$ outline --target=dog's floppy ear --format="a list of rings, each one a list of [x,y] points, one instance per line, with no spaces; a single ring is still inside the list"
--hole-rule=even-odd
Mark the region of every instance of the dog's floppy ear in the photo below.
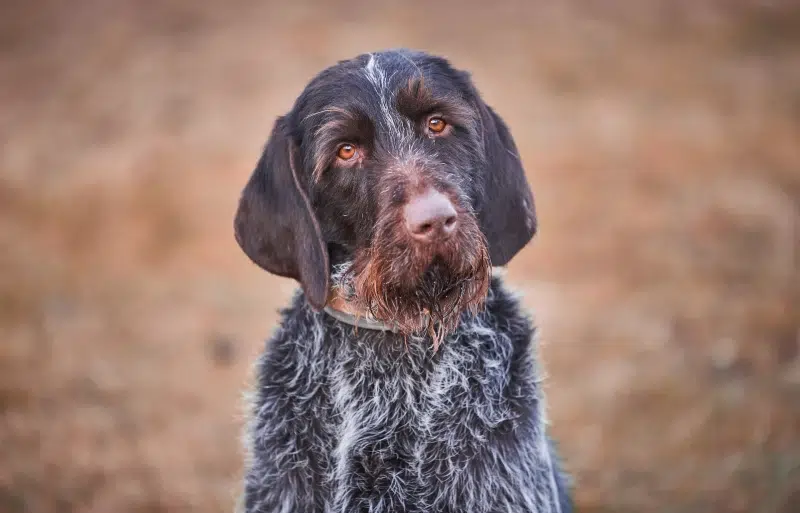
[[[320,227],[298,177],[298,152],[288,133],[285,118],[278,118],[262,155],[242,193],[234,221],[235,237],[241,248],[252,261],[270,273],[295,279],[300,282],[310,304],[318,310],[325,305],[328,294],[329,271],[328,256],[321,234]]]
[[[478,218],[481,229],[488,241],[491,261],[493,266],[504,266],[532,239],[536,231],[537,223],[533,196],[526,178],[515,143],[504,121],[487,105],[478,96],[478,101],[483,129],[483,141],[487,163],[484,179],[484,198],[478,213]]]

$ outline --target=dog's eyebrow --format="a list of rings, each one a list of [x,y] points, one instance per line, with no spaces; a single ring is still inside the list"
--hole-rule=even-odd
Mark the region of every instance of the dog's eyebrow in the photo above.
[[[331,106],[306,116],[304,121],[314,116],[325,115],[325,119],[313,130],[314,138],[314,157],[313,177],[316,182],[331,161],[331,154],[335,145],[345,140],[354,143],[364,144],[371,136],[371,122],[368,116],[359,110],[336,106]]]
[[[356,114],[349,110],[341,107],[335,106],[330,106],[325,108],[307,115],[301,120],[301,123],[305,123],[305,122],[314,117],[326,114],[338,114],[344,117],[352,117]]]
[[[430,87],[425,86],[425,78],[415,77],[410,79],[406,85],[398,90],[395,99],[397,111],[413,119],[417,119],[424,115],[436,112],[444,115],[448,118],[448,122],[465,127],[469,127],[475,124],[477,115],[472,107],[464,99],[452,94],[437,96]]]
[[[431,90],[425,84],[424,77],[413,77],[408,80],[406,85],[397,91],[396,100],[398,110],[405,111],[416,111],[429,109],[436,105],[436,101]]]

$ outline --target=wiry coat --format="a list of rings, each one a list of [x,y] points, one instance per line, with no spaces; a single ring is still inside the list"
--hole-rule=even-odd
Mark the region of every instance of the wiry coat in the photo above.
[[[397,49],[358,56],[326,68],[311,80],[288,113],[278,118],[263,152],[241,196],[234,222],[236,240],[248,258],[267,272],[297,280],[303,289],[286,311],[258,366],[255,399],[248,431],[249,461],[246,469],[244,507],[250,511],[556,511],[570,508],[565,486],[547,435],[531,324],[497,278],[490,280],[491,266],[504,267],[534,236],[537,225],[534,198],[508,125],[483,100],[468,73],[455,69],[446,59],[421,52]],[[399,332],[357,329],[324,311],[332,300],[343,300],[354,310],[394,326]]]
[[[435,353],[430,339],[352,327],[310,307],[302,291],[294,298],[258,365],[251,422],[248,430],[249,460],[246,472],[244,506],[248,511],[285,512],[381,512],[404,511],[453,512],[549,512],[570,510],[565,482],[546,431],[543,396],[537,367],[534,328],[499,279],[493,277],[484,309],[474,317],[465,314],[455,331],[448,336]]]

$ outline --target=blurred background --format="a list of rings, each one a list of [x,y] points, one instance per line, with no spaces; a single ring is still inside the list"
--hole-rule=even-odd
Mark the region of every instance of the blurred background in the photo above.
[[[402,46],[440,53],[471,72],[481,92],[511,126],[537,200],[540,234],[509,266],[510,281],[540,325],[552,424],[575,484],[579,510],[799,510],[800,500],[800,2],[788,1],[385,1],[349,0],[345,2],[4,0],[0,9],[0,510],[199,511],[232,510],[241,472],[242,393],[250,380],[250,369],[296,284],[264,273],[246,258],[232,238],[232,216],[241,191],[277,116],[286,112],[309,79],[323,67],[366,51]]]

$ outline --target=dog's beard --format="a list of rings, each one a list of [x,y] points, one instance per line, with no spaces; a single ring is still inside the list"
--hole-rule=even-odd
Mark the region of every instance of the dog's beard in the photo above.
[[[463,313],[477,313],[483,306],[490,282],[491,268],[487,245],[483,236],[473,219],[465,219],[454,237],[435,248],[414,244],[406,238],[404,233],[390,221],[383,227],[379,226],[371,246],[356,252],[355,260],[337,273],[334,282],[349,301],[375,318],[393,326],[404,335],[431,334],[435,350],[442,339],[456,328]]]

